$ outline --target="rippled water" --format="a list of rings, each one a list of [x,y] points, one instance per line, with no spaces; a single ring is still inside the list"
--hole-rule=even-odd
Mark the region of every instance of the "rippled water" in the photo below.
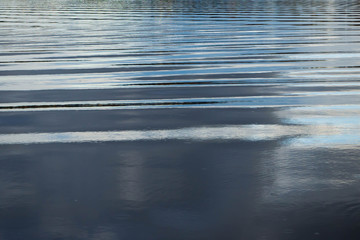
[[[360,2],[353,0],[252,0],[177,0],[173,1],[97,0],[1,0],[0,8],[0,239],[213,239],[279,240],[298,239],[360,239],[360,228]]]

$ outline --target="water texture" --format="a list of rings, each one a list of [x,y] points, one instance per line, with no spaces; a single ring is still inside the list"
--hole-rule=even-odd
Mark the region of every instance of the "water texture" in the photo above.
[[[303,240],[320,239],[333,240],[360,239],[360,2],[355,0],[153,0],[0,0],[0,240],[31,239],[167,240],[172,239]]]

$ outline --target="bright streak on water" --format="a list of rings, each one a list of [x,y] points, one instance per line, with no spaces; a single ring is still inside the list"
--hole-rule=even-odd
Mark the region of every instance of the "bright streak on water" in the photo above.
[[[29,144],[52,143],[66,143],[89,142],[126,141],[157,140],[167,140],[171,139],[180,140],[192,140],[196,141],[217,140],[245,140],[250,141],[271,140],[279,138],[299,135],[307,132],[305,127],[297,126],[265,125],[251,125],[247,126],[236,126],[192,128],[163,130],[133,131],[119,131],[97,132],[79,132],[57,133],[38,133],[12,134],[0,135],[0,144]]]
[[[342,127],[333,127],[329,125],[303,126],[290,125],[286,126],[282,125],[256,125],[234,126],[173,129],[166,130],[124,131],[90,132],[72,132],[48,133],[4,134],[0,136],[0,144],[34,144],[57,143],[72,143],[95,142],[141,141],[178,140],[205,141],[233,140],[254,141],[266,141],[284,138],[296,138],[290,141],[296,148],[298,144],[303,147],[344,147],[344,145],[360,145],[360,133],[353,132],[358,129],[360,124],[354,125],[346,125]],[[315,138],[310,135],[316,135]]]

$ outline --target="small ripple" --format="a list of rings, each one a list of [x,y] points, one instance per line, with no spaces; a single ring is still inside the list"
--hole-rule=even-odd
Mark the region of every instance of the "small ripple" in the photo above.
[[[300,92],[289,96],[284,95],[276,96],[227,97],[197,98],[160,99],[128,100],[89,101],[65,102],[36,102],[14,103],[0,103],[0,111],[43,111],[66,110],[101,110],[124,109],[134,109],[163,108],[235,108],[239,108],[294,107],[307,105],[308,106],[347,106],[351,105],[356,106],[360,104],[360,98],[352,101],[352,104],[349,104],[349,99],[354,99],[354,96],[360,95],[352,92],[340,94],[336,92],[327,94],[317,94],[307,95],[307,93]]]

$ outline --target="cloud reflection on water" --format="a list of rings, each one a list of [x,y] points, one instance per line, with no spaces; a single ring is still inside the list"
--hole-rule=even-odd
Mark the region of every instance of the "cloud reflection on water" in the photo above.
[[[3,0],[0,45],[5,47],[0,64],[1,103],[0,122],[0,239],[7,239],[207,239],[338,239],[359,239],[359,126],[358,60],[359,56],[359,2],[350,0],[272,1],[201,0],[191,1],[25,0]],[[151,107],[101,108],[101,104],[152,103]],[[98,108],[79,106],[75,104],[99,104]],[[77,102],[66,110],[60,106]],[[199,99],[207,104],[195,105]],[[40,110],[34,111],[24,103]]]

